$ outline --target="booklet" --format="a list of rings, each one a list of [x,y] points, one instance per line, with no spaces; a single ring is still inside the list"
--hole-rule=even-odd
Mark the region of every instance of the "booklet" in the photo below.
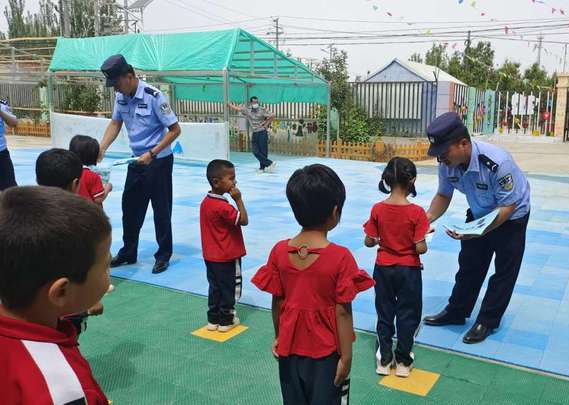
[[[101,177],[103,184],[105,184],[109,183],[110,179],[111,169],[112,171],[112,166],[105,166],[100,165],[96,166],[92,166],[88,168]]]
[[[461,224],[452,224],[444,227],[447,229],[460,235],[469,236],[481,236],[492,223],[498,215],[499,209],[497,209],[482,217],[470,222]]]
[[[130,157],[132,158],[121,159],[117,160],[112,163],[112,166],[115,166],[132,164],[136,163],[138,160],[138,158],[136,157]]]

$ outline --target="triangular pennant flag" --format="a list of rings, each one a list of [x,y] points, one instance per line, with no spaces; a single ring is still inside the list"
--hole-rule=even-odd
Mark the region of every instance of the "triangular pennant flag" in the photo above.
[[[376,5],[374,5],[372,6],[375,11],[376,11],[380,8]]]
[[[509,27],[507,26],[505,26],[504,29],[506,35],[508,35],[509,31]]]
[[[557,10],[554,8],[551,9],[552,14],[554,14]]]
[[[470,3],[471,7],[475,8],[476,6],[476,1],[473,1]]]
[[[483,12],[480,14],[482,17],[486,15],[486,14],[487,13]]]
[[[172,151],[173,151],[174,154],[183,154],[183,149],[180,143],[181,142],[177,142]]]
[[[565,11],[562,9],[559,10],[559,11],[561,15],[565,15]]]
[[[388,12],[386,12],[387,15],[391,17],[393,16],[392,13]]]

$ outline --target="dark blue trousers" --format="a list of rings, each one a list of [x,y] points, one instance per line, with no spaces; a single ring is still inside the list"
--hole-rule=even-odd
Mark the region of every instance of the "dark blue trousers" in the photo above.
[[[529,214],[521,218],[504,222],[501,226],[482,237],[469,240],[461,241],[461,250],[459,254],[459,269],[455,277],[455,284],[446,310],[458,317],[470,317],[487,274],[492,259],[495,253],[495,273],[490,278],[477,320],[480,324],[493,329],[499,327],[501,319],[510,301],[520,269],[525,249],[526,233],[529,218]],[[470,210],[467,214],[467,221],[473,220]]]
[[[334,385],[334,380],[339,359],[338,353],[333,353],[328,356],[317,359],[302,356],[294,355],[279,358],[279,376],[281,387],[281,391],[284,405],[349,405],[349,390],[350,380],[348,379],[343,382],[339,388]]]
[[[4,190],[17,185],[15,177],[14,168],[11,159],[9,151],[6,149],[0,152],[0,191]]]
[[[272,161],[268,159],[268,134],[267,130],[261,130],[253,133],[252,138],[252,151],[254,155],[259,161],[260,165],[260,169],[264,169],[272,164]]]
[[[137,254],[140,230],[143,224],[149,202],[151,202],[154,214],[154,221],[156,238],[159,248],[155,255],[156,260],[168,261],[172,254],[172,229],[171,225],[172,205],[172,185],[173,155],[159,159],[155,159],[148,165],[129,165],[122,198],[123,224],[123,239],[124,245],[119,252],[119,256],[128,260],[137,260]]]
[[[240,299],[242,290],[241,259],[237,259],[229,262],[215,262],[205,261],[209,286],[208,295],[208,311],[207,315],[209,323],[225,326],[232,325],[235,312],[235,304]]]
[[[397,345],[395,351],[395,357],[397,362],[409,365],[414,361],[410,355],[421,320],[422,308],[422,281],[421,268],[404,266],[382,266],[376,265],[374,269],[375,291],[376,295],[375,300],[376,311],[378,315],[377,330],[378,341],[382,360],[389,360],[393,358],[392,341],[394,335],[397,330]]]

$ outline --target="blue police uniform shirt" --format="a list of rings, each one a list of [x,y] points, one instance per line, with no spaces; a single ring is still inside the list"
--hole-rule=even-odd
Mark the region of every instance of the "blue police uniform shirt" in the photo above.
[[[139,79],[137,91],[133,97],[125,96],[121,93],[117,92],[112,116],[112,120],[123,121],[127,130],[129,140],[129,144],[135,156],[140,156],[155,147],[163,138],[168,131],[168,127],[176,123],[177,119],[166,99],[160,91]],[[157,155],[157,158],[162,158],[168,156],[173,153],[169,145]]]
[[[6,150],[7,148],[7,143],[5,135],[5,123],[2,119],[0,125],[0,152]],[[0,110],[5,113],[10,114],[8,115],[14,116],[11,111],[7,101],[1,99],[0,104]]]
[[[517,205],[510,219],[518,219],[528,214],[530,207],[530,187],[527,179],[508,152],[496,146],[482,142],[472,140],[472,153],[470,163],[466,170],[460,167],[451,168],[442,163],[438,166],[439,184],[438,193],[452,198],[454,188],[465,194],[468,203],[475,219],[483,216],[500,206]],[[487,166],[480,161],[480,155],[484,155],[490,160]]]

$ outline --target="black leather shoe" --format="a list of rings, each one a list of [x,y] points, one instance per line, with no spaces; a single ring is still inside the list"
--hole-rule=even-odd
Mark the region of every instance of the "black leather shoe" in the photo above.
[[[111,261],[110,266],[112,268],[118,267],[127,264],[135,264],[136,262],[136,260],[128,260],[118,255],[114,257],[113,257]]]
[[[473,327],[467,332],[462,341],[466,344],[472,344],[479,343],[485,340],[494,330],[486,327],[480,323],[475,323]]]
[[[152,270],[153,275],[154,274],[158,274],[163,272],[167,270],[169,266],[169,262],[168,261],[156,260],[155,264]]]
[[[435,315],[424,317],[423,322],[427,325],[433,326],[456,325],[463,325],[466,323],[464,318],[457,317],[450,313],[446,310],[444,310],[439,313]]]

